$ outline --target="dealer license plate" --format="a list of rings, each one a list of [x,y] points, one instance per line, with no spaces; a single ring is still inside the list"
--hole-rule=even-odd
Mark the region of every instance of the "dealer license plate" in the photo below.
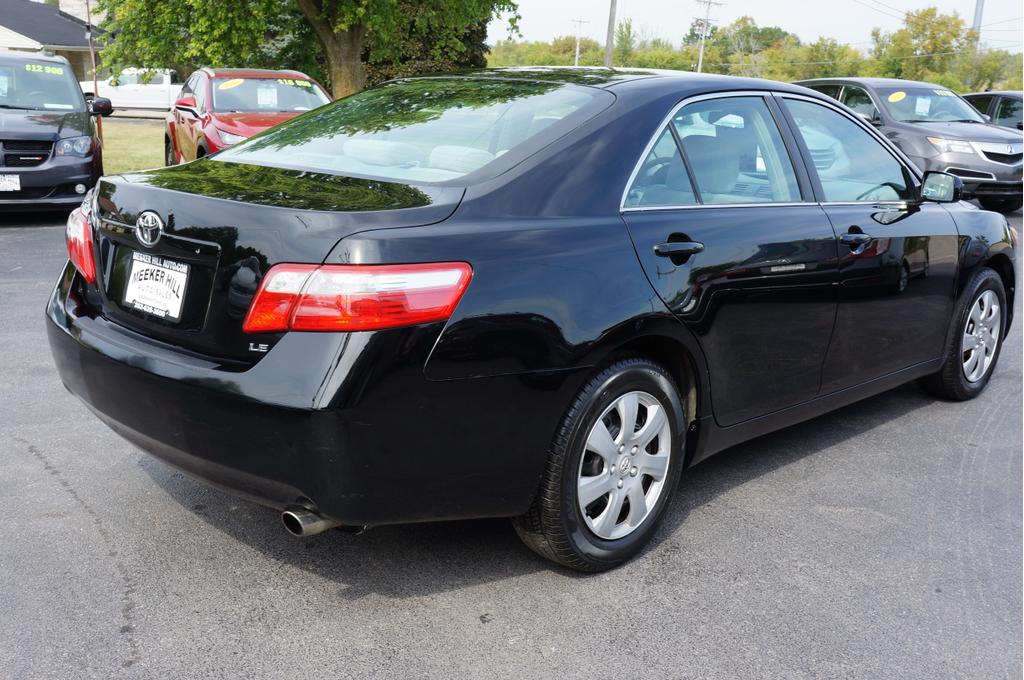
[[[179,322],[188,278],[189,265],[141,252],[133,252],[130,276],[125,290],[124,301],[126,306],[154,316]]]

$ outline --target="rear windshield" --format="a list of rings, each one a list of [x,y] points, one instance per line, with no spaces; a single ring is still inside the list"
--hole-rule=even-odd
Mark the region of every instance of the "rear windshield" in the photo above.
[[[944,88],[904,87],[885,87],[876,89],[886,109],[895,120],[906,122],[950,122],[954,121],[975,122],[985,122],[979,113],[970,105],[950,90]]]
[[[214,78],[212,82],[213,110],[220,112],[304,112],[318,107],[328,102],[330,98],[314,83],[307,80],[287,78]]]
[[[215,156],[214,160],[273,166],[414,182],[441,182],[456,179],[477,170],[545,130],[552,134],[570,129],[606,104],[611,95],[592,88],[554,83],[454,78],[439,78],[388,83],[344,99],[253,138]]]
[[[84,111],[85,103],[79,84],[74,78],[70,68],[66,64],[44,61],[11,61],[0,59],[0,109],[18,109],[60,111]]]

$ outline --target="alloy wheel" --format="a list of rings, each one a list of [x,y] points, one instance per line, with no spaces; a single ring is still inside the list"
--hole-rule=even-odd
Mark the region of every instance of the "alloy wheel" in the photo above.
[[[619,397],[607,407],[590,430],[578,471],[577,490],[578,505],[589,529],[598,537],[608,540],[623,538],[633,532],[647,519],[662,493],[670,462],[672,447],[672,433],[664,405],[655,397],[647,392],[633,391]]]

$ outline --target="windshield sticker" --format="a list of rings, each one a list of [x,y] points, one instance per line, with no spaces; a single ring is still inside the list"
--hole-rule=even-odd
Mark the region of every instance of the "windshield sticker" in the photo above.
[[[0,97],[8,97],[9,80],[7,74],[0,74]]]
[[[906,93],[903,91],[897,91],[889,95],[888,101],[892,103],[896,103],[902,101],[906,97]]]
[[[25,64],[25,70],[34,73],[42,73],[47,75],[64,76],[64,68],[60,66],[33,64]]]
[[[276,109],[278,105],[277,100],[277,88],[272,85],[268,86],[260,86],[257,90],[257,106],[262,109]]]
[[[303,87],[307,88],[312,87],[312,83],[308,81],[291,79],[284,78],[275,79],[278,84],[294,86]]]
[[[955,96],[954,93],[948,90],[933,90],[933,91],[936,95],[943,96]]]
[[[69,110],[74,108],[74,106],[69,104],[61,104],[47,103],[43,103],[43,107],[46,109],[52,109]]]
[[[218,85],[218,90],[227,90],[231,89],[240,85],[244,82],[243,79],[235,78],[223,82]]]
[[[931,98],[919,96],[915,101],[915,115],[922,116],[928,115],[930,108]]]

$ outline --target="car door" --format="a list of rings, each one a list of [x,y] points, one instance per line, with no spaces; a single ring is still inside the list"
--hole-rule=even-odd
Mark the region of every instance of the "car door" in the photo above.
[[[167,77],[163,71],[158,71],[153,73],[151,79],[147,82],[141,82],[145,79],[140,75],[140,80],[138,100],[138,108],[155,109],[163,108],[165,96],[165,92],[167,85]]]
[[[624,195],[622,213],[647,276],[664,303],[697,337],[707,361],[714,414],[720,425],[733,424],[809,400],[819,393],[821,368],[829,342],[837,306],[837,240],[825,213],[814,201],[806,173],[794,156],[788,131],[780,130],[772,97],[762,92],[697,97],[677,106],[645,152]]]
[[[195,160],[195,131],[199,124],[199,114],[196,108],[174,107],[175,130],[176,144],[183,161]],[[195,91],[200,89],[201,78],[199,73],[190,76],[180,93],[178,98],[196,97]]]
[[[869,126],[832,104],[796,95],[779,96],[804,153],[815,190],[839,238],[839,304],[832,341],[823,368],[822,389],[825,393],[849,387],[941,356],[953,304],[959,237],[953,218],[941,204],[919,201],[919,182],[914,171]]]

